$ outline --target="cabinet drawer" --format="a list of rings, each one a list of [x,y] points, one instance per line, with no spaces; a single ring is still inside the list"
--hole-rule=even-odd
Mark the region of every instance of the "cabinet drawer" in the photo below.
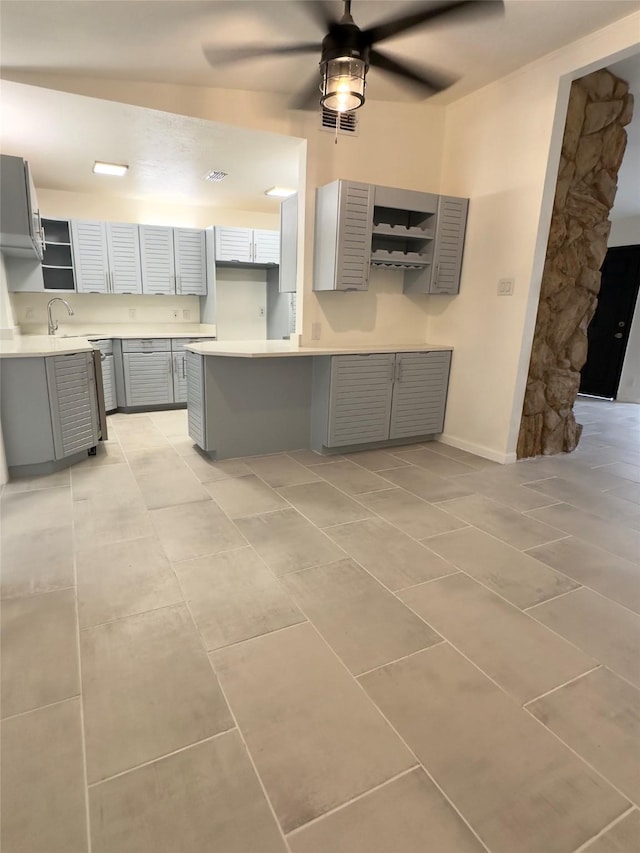
[[[207,341],[211,340],[215,340],[215,337],[196,337],[188,339],[186,338],[172,339],[171,343],[173,352],[180,352],[184,351],[185,346],[194,343],[198,343]]]
[[[151,339],[135,339],[123,340],[122,345],[123,352],[159,352],[171,350],[171,339]]]

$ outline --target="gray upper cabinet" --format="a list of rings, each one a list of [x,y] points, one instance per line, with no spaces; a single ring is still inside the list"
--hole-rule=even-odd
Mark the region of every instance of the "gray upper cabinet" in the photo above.
[[[116,223],[96,221],[72,220],[71,225],[72,248],[77,292],[84,293],[136,294],[142,293],[142,283],[138,226],[130,223]]]
[[[266,265],[278,265],[280,257],[280,237],[278,231],[220,226],[215,226],[215,262]]]
[[[43,259],[44,236],[35,191],[28,163],[20,157],[0,155],[0,249],[4,253],[26,258]]]
[[[464,242],[468,208],[468,200],[463,198],[441,196],[439,200],[433,277],[431,283],[430,292],[441,294],[455,294],[459,292]]]
[[[389,437],[389,428],[395,360],[395,353],[383,354],[349,355],[333,357],[331,363],[328,433],[328,447],[343,446],[366,442],[384,441]]]
[[[451,358],[451,351],[398,353],[396,359],[389,434],[389,438],[396,439],[421,435],[440,434],[443,430],[446,399]]]
[[[204,231],[200,229],[139,225],[142,271],[142,289],[144,294],[185,295],[205,296],[207,291],[205,239]]]
[[[318,189],[316,195],[313,290],[318,291],[329,291],[366,290],[368,286],[371,246],[374,187],[367,184],[339,180]]]
[[[279,280],[278,286],[281,293],[296,293],[297,271],[298,227],[298,198],[297,194],[282,200],[280,214],[280,257]]]
[[[57,356],[46,359],[46,368],[56,460],[65,458],[96,445],[99,440],[99,423],[92,353],[82,353]]]

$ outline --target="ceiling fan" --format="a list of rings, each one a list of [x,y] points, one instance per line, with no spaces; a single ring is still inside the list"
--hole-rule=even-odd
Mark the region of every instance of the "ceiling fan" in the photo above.
[[[252,45],[225,50],[210,45],[203,48],[207,60],[215,67],[260,57],[320,52],[320,84],[315,76],[292,100],[291,108],[313,111],[320,104],[325,108],[339,113],[352,111],[362,106],[365,99],[366,76],[370,67],[396,76],[419,91],[425,97],[444,90],[454,83],[458,78],[427,67],[418,67],[396,59],[380,51],[375,45],[380,42],[438,19],[474,18],[504,11],[504,0],[439,0],[416,4],[416,9],[386,20],[361,31],[351,16],[351,0],[344,0],[344,13],[340,19],[335,17],[333,4],[324,0],[299,0],[299,5],[311,14],[328,31],[321,43],[303,43],[278,46]]]

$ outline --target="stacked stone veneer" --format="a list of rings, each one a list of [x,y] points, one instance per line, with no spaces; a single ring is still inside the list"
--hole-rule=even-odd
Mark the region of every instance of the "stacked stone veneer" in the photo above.
[[[571,88],[538,310],[517,449],[518,458],[572,451],[577,445],[582,428],[575,421],[572,409],[580,385],[580,371],[587,357],[587,328],[595,312],[600,284],[600,269],[606,253],[610,224],[608,217],[617,190],[617,174],[623,158],[627,137],[624,127],[632,120],[633,96],[628,93],[628,84],[605,69],[576,80]]]

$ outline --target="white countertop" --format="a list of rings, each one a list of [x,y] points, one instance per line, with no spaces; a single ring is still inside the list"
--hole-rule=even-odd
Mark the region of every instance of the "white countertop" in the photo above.
[[[287,341],[275,340],[262,340],[258,341],[220,341],[191,344],[184,347],[190,351],[201,355],[212,356],[252,358],[294,357],[309,356],[338,355],[407,352],[442,351],[450,351],[452,347],[430,345],[426,343],[410,344],[355,346],[327,347],[302,347],[294,345]]]
[[[74,336],[96,340],[113,338],[124,339],[149,338],[181,338],[216,337],[216,326],[209,324],[182,323],[168,324],[101,324],[97,323],[89,324],[80,324],[60,323],[55,337]],[[22,337],[46,336],[46,325],[21,325]]]
[[[86,338],[78,337],[67,338],[45,335],[20,335],[11,340],[0,340],[0,358],[33,357],[42,357],[92,351],[94,348]]]

